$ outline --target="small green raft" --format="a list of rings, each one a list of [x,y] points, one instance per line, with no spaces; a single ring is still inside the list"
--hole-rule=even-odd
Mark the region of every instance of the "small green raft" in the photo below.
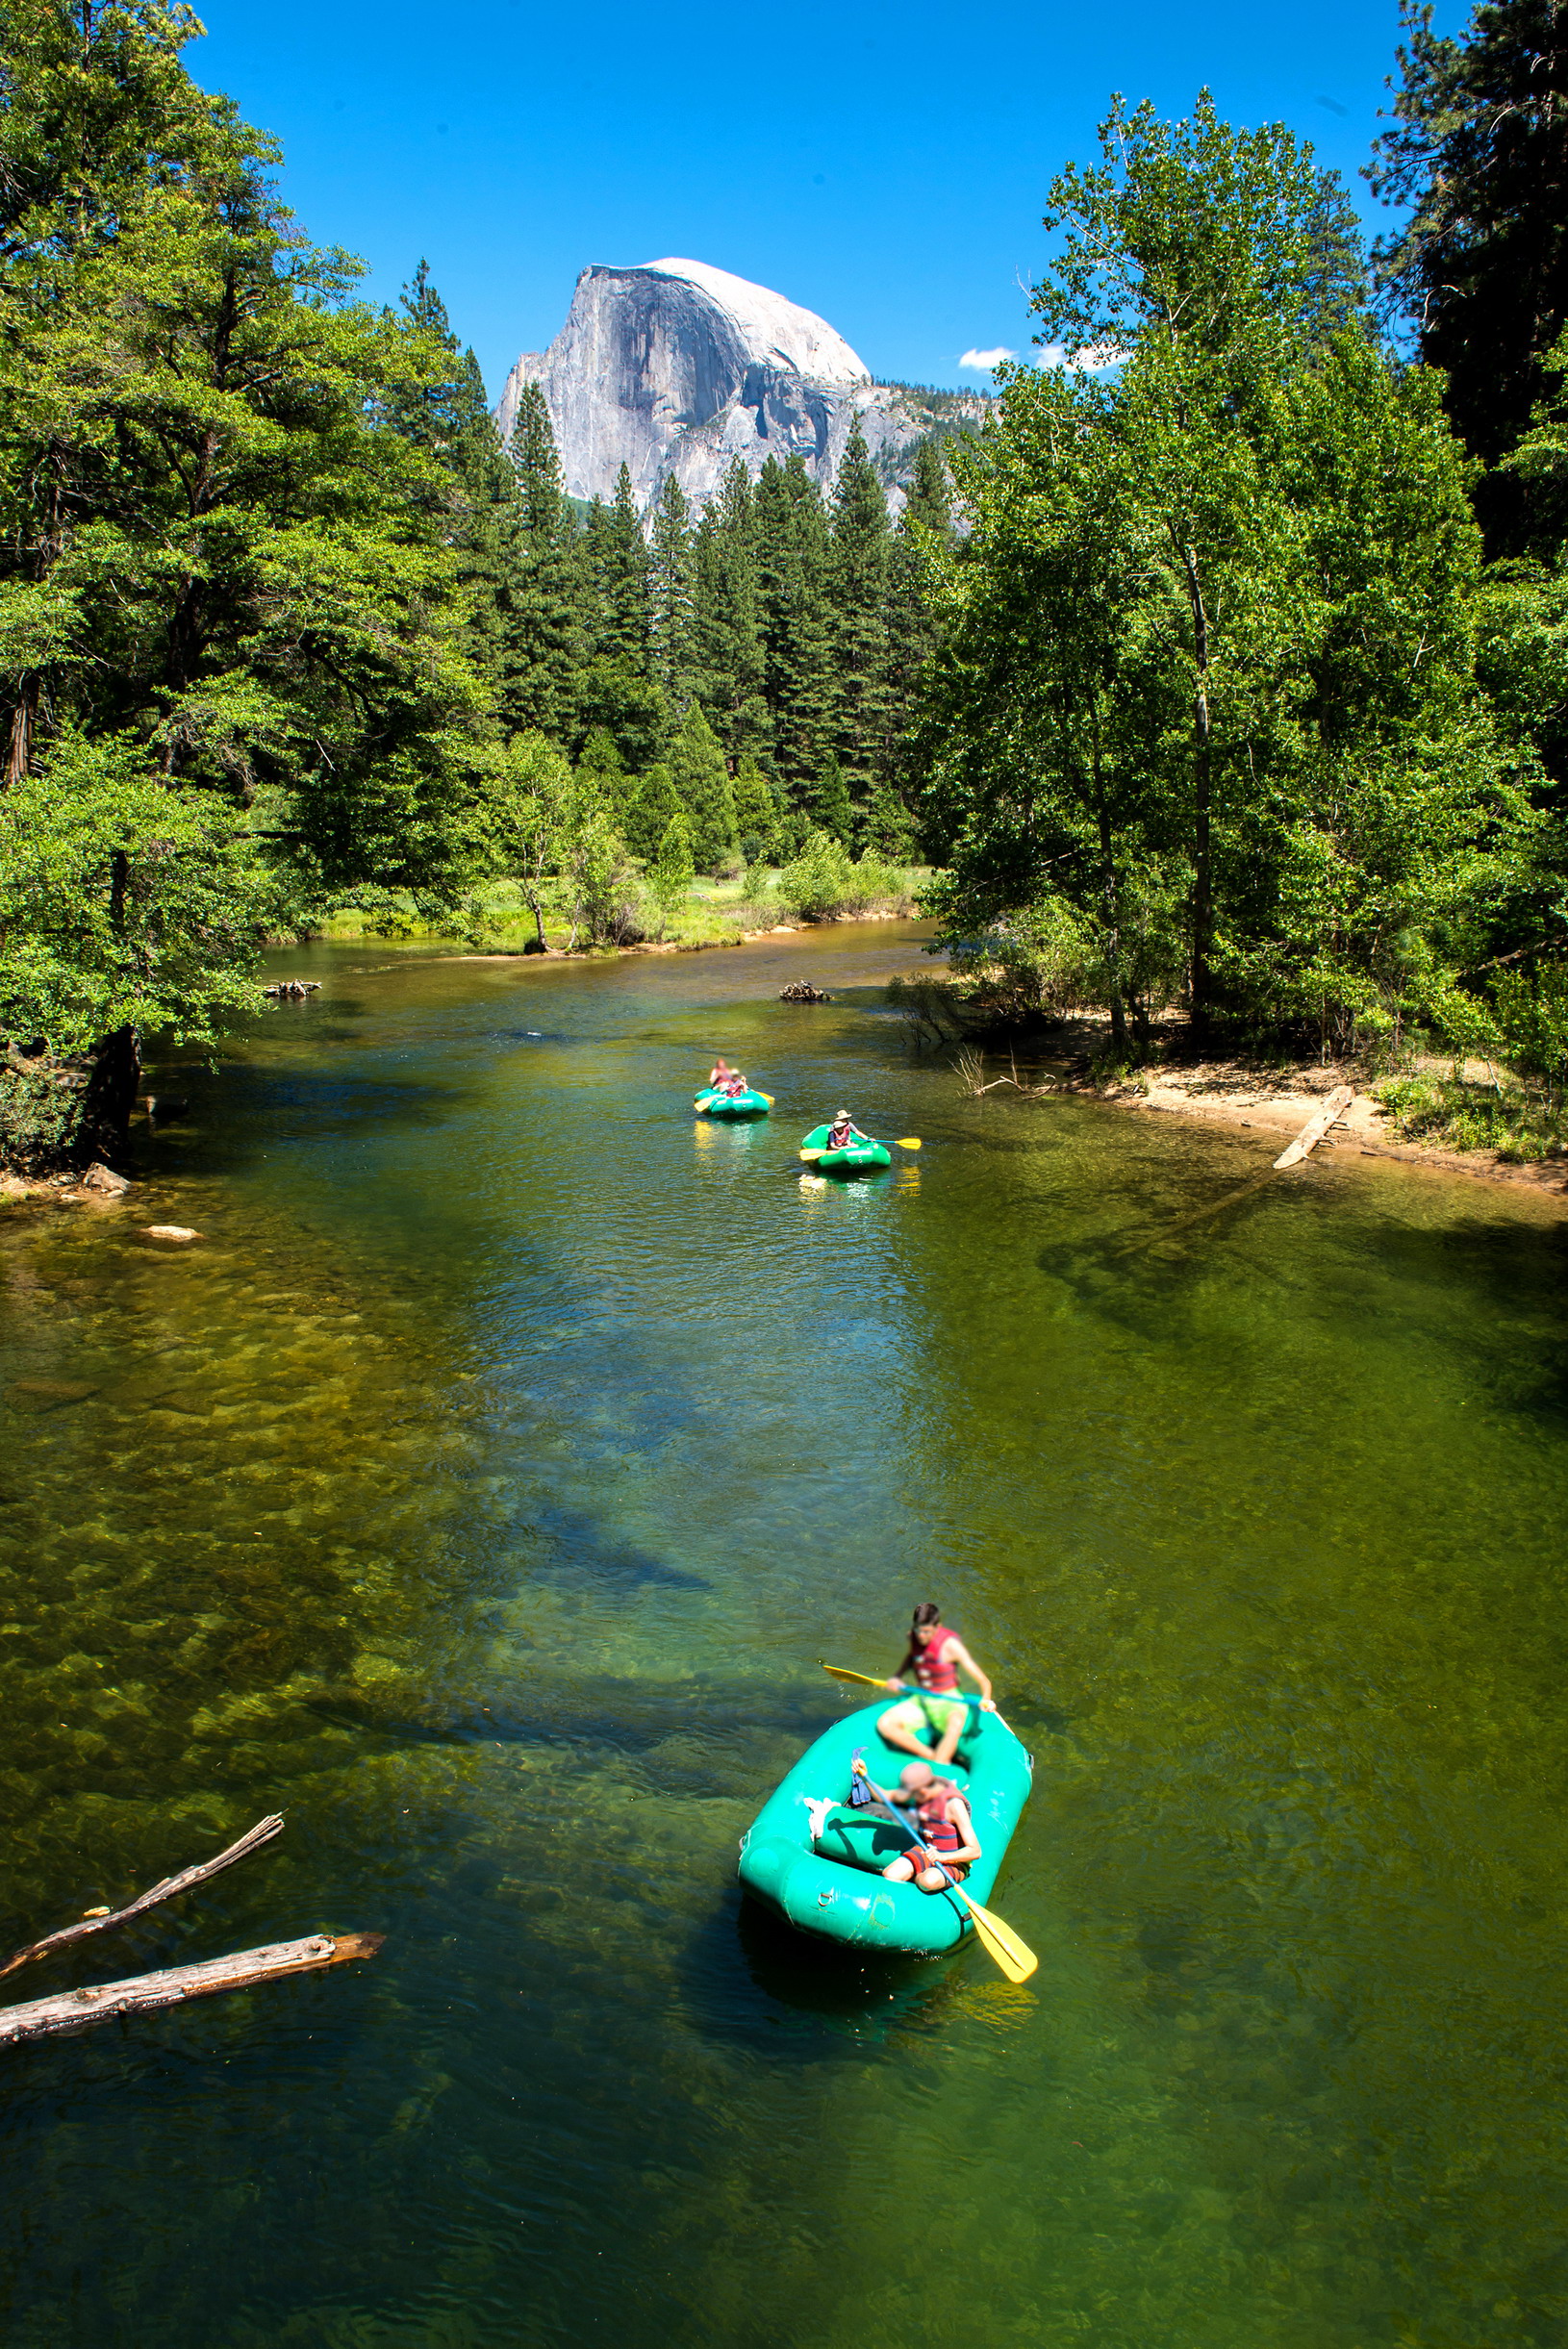
[[[824,1149],[832,1128],[823,1124],[803,1138],[800,1148],[822,1149],[824,1154],[815,1162],[815,1173],[840,1178],[879,1171],[891,1166],[891,1152],[881,1142],[871,1140],[837,1151]]]
[[[886,1792],[910,1757],[884,1744],[874,1725],[893,1698],[837,1720],[807,1751],[773,1792],[742,1841],[738,1875],[745,1891],[804,1932],[857,1948],[898,1955],[929,1956],[953,1948],[974,1932],[962,1903],[947,1890],[932,1894],[880,1878],[880,1871],[909,1840],[877,1812],[847,1809],[853,1756],[861,1750],[871,1776]],[[985,1906],[1031,1788],[1031,1755],[998,1716],[975,1708],[954,1762],[946,1768],[968,1801],[982,1855],[964,1881],[964,1889]]]
[[[697,1113],[720,1119],[742,1120],[769,1116],[769,1098],[754,1090],[748,1089],[737,1095],[723,1095],[705,1091],[697,1096],[693,1106]]]

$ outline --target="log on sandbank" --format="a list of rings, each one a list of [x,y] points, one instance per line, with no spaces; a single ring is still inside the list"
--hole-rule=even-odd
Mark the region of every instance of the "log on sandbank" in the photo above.
[[[262,1982],[375,1956],[386,1936],[373,1932],[334,1935],[317,1934],[294,1941],[265,1945],[219,1958],[69,1991],[0,2010],[0,2048],[38,2038],[75,2033],[117,2016],[167,2008],[206,1995],[247,1987]]]
[[[166,1900],[204,1882],[277,1835],[284,1827],[283,1816],[274,1814],[261,1820],[247,1832],[209,1861],[195,1864],[160,1882],[120,1909],[93,1914],[22,1948],[0,1967],[1,1978],[26,1963],[95,1934],[114,1929]]]
[[[1274,1162],[1274,1171],[1283,1171],[1302,1161],[1317,1146],[1353,1099],[1353,1088],[1342,1085],[1332,1091],[1316,1113],[1308,1120],[1295,1139]]]

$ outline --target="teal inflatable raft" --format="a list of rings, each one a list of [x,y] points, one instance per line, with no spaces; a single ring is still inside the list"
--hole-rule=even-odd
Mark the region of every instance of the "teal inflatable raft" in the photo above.
[[[769,1098],[754,1090],[748,1089],[737,1095],[724,1095],[709,1092],[700,1093],[693,1105],[697,1113],[720,1119],[748,1119],[768,1116],[770,1107]]]
[[[822,1124],[804,1137],[800,1148],[821,1149],[824,1152],[815,1163],[813,1172],[840,1178],[878,1171],[891,1165],[891,1152],[882,1143],[873,1140],[854,1145],[847,1149],[830,1151],[825,1149],[831,1130],[830,1125]]]
[[[894,1699],[889,1698],[838,1721],[814,1743],[777,1787],[742,1841],[738,1877],[746,1892],[802,1932],[865,1950],[923,1957],[953,1948],[974,1932],[960,1902],[948,1890],[928,1895],[910,1883],[887,1882],[878,1873],[909,1840],[879,1813],[847,1808],[853,1755],[862,1749],[869,1774],[887,1791],[910,1757],[883,1743],[874,1724]],[[987,1905],[1008,1845],[1030,1791],[1033,1758],[998,1716],[974,1709],[955,1761],[947,1770],[968,1799],[982,1855],[964,1881],[964,1889]]]

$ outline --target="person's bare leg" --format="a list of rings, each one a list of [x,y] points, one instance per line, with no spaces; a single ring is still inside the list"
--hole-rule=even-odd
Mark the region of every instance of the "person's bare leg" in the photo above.
[[[878,1718],[877,1732],[885,1743],[925,1761],[931,1758],[930,1750],[921,1744],[913,1734],[895,1719],[891,1711]]]
[[[899,1855],[881,1871],[883,1879],[894,1882],[907,1882],[914,1876],[914,1862],[905,1855]]]
[[[954,1706],[950,1710],[948,1722],[931,1758],[936,1765],[950,1763],[955,1755],[967,1716],[967,1708]]]

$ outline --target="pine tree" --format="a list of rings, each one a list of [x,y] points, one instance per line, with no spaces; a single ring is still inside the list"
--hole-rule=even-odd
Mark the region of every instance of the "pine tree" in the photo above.
[[[682,707],[694,693],[693,669],[690,520],[688,504],[677,479],[670,473],[665,482],[652,519],[648,575],[650,659],[653,675],[668,701]]]
[[[501,446],[473,351],[461,348],[424,259],[403,290],[399,309],[411,329],[450,355],[448,366],[399,385],[385,405],[389,422],[442,469],[446,493],[431,509],[439,514],[444,541],[457,554],[459,571],[472,610],[464,637],[468,654],[498,696],[506,696],[518,656],[512,598],[518,570],[519,517],[516,476]]]
[[[857,418],[851,429],[835,484],[830,574],[835,660],[840,695],[838,749],[853,797],[862,798],[885,765],[892,727],[886,609],[891,532],[884,491],[873,466]]]
[[[692,557],[694,683],[727,752],[734,757],[765,747],[771,724],[762,690],[765,664],[758,607],[751,485],[743,463],[733,460],[719,494],[704,511],[695,535]]]
[[[839,699],[830,602],[831,547],[825,508],[800,455],[782,466],[771,458],[764,467],[755,493],[755,543],[759,604],[765,654],[764,689],[771,716],[773,768],[788,789],[797,791],[817,774],[837,739]]]
[[[774,845],[778,809],[771,787],[754,758],[748,756],[741,761],[734,779],[733,796],[736,824],[742,851],[749,864],[768,854]]]
[[[914,850],[914,828],[909,810],[918,793],[911,747],[914,723],[925,676],[940,638],[933,571],[953,544],[948,485],[938,441],[929,437],[917,444],[911,482],[890,552],[885,618],[888,651],[889,729],[885,739],[883,771],[863,808],[859,831],[864,845],[884,856],[908,857]]]
[[[736,844],[736,812],[727,770],[720,744],[699,703],[694,702],[670,751],[670,770],[679,800],[690,821],[692,850],[701,871],[714,871],[732,853]]]
[[[530,382],[521,388],[509,446],[518,490],[518,515],[512,638],[516,658],[502,705],[505,721],[512,730],[537,729],[558,743],[569,740],[574,728],[584,647],[580,612],[581,593],[573,518],[565,493],[553,429],[542,387]]]
[[[1440,38],[1430,30],[1430,8],[1402,0],[1407,45],[1399,52],[1403,83],[1395,97],[1396,128],[1383,135],[1368,177],[1383,200],[1408,209],[1408,218],[1379,254],[1380,276],[1417,328],[1422,360],[1447,371],[1449,414],[1470,451],[1492,466],[1518,442],[1548,386],[1546,360],[1568,320],[1568,13],[1557,0],[1492,0],[1476,8],[1463,38]],[[1519,552],[1533,545],[1530,501],[1519,482],[1495,475],[1480,492],[1482,518],[1496,552]]]
[[[671,818],[683,810],[669,767],[656,763],[633,789],[627,807],[624,830],[628,849],[645,862],[653,860]]]
[[[816,827],[847,846],[854,831],[855,812],[844,772],[837,756],[830,756],[817,778],[805,794],[806,807]]]
[[[594,725],[588,733],[578,759],[577,775],[619,824],[623,827],[626,811],[635,786],[612,733],[602,725]]]
[[[607,517],[603,599],[598,635],[599,649],[640,675],[651,674],[648,551],[637,512],[629,468],[622,463],[618,477],[615,499]]]

